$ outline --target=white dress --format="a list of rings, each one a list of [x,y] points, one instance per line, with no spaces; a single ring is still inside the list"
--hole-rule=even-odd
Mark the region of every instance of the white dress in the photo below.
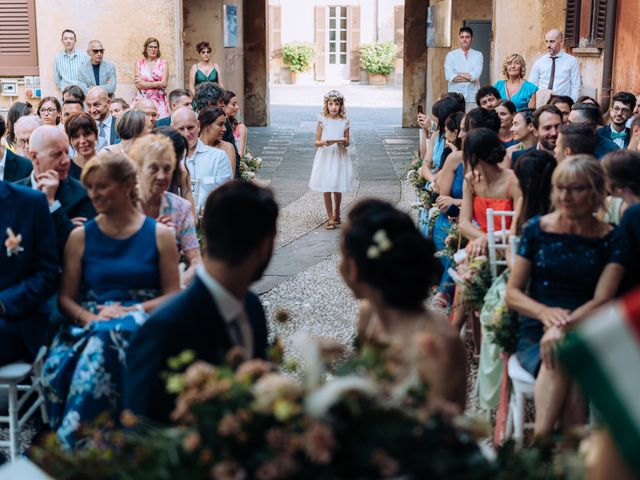
[[[355,191],[358,183],[357,172],[345,145],[334,144],[317,148],[309,183],[309,187],[314,191],[325,192],[348,192]],[[349,120],[340,118],[333,119],[318,115],[317,119],[323,126],[321,140],[337,140],[345,137],[345,131],[349,126]]]

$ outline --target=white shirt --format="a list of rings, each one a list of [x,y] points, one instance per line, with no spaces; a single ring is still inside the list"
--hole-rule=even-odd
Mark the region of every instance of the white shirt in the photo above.
[[[552,92],[558,95],[570,96],[576,102],[580,94],[581,80],[579,64],[577,58],[572,56],[561,50],[557,56],[555,69],[554,82]],[[534,64],[530,74],[529,81],[543,90],[547,90],[549,85],[551,75],[552,63],[551,56],[547,53],[538,59]]]
[[[4,180],[4,173],[6,164],[7,150],[7,149],[0,146],[1,149],[2,147],[3,153],[2,158],[0,158],[0,181]]]
[[[253,351],[253,335],[249,320],[244,309],[244,304],[235,297],[217,281],[214,277],[210,275],[202,264],[197,267],[196,274],[203,283],[211,295],[217,307],[227,326],[227,331],[230,331],[230,324],[234,321],[240,322],[239,323],[245,345],[239,345],[246,349],[249,353],[246,357],[251,359]],[[230,336],[233,342],[233,333]]]
[[[203,209],[208,195],[217,187],[233,178],[230,161],[227,155],[223,150],[207,146],[202,141],[198,140],[194,156],[186,158],[186,165],[189,171],[192,181],[198,181],[198,187],[194,193],[195,201],[196,199],[197,210]]]
[[[467,102],[475,102],[475,96],[479,88],[479,77],[481,76],[483,68],[483,56],[481,52],[471,49],[470,48],[466,56],[461,48],[459,48],[448,53],[445,59],[444,67],[445,71],[445,77],[448,82],[448,91],[461,93]],[[472,81],[466,82],[453,82],[453,79],[460,73],[469,73]]]

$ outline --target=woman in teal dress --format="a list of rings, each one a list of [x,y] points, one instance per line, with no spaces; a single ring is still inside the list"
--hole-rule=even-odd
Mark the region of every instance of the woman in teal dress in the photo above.
[[[499,80],[493,86],[499,91],[502,99],[509,100],[514,103],[517,112],[527,108],[536,108],[536,94],[538,87],[525,79],[526,69],[526,64],[522,56],[518,54],[512,54],[505,59],[503,66],[503,74],[506,80]]]
[[[201,61],[195,64],[191,67],[189,79],[189,88],[192,94],[195,95],[195,89],[198,84],[205,82],[213,82],[219,84],[223,89],[224,87],[221,77],[219,65],[211,61],[211,57],[212,49],[209,42],[201,42],[195,45],[201,60]]]

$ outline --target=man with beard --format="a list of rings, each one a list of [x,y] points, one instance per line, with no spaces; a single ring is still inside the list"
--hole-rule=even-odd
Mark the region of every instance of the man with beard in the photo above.
[[[558,136],[558,130],[562,122],[562,113],[558,108],[553,105],[544,105],[536,110],[532,115],[531,126],[533,134],[538,140],[536,145],[528,149],[512,152],[512,165],[515,165],[519,157],[535,149],[545,151],[553,156]]]
[[[597,130],[597,134],[611,140],[618,145],[621,149],[627,148],[631,139],[631,129],[626,127],[627,122],[636,108],[636,98],[632,93],[626,92],[620,92],[614,95],[610,109],[610,115],[611,121],[609,125],[602,127]]]
[[[595,134],[598,127],[601,123],[602,116],[598,107],[589,103],[575,103],[572,107],[569,117],[569,124],[579,124],[588,126]],[[611,140],[600,135],[596,135],[596,147],[593,155],[601,161],[606,154],[619,149],[618,145]]]
[[[223,364],[230,350],[237,347],[246,358],[265,358],[267,347],[267,325],[263,308],[256,295],[249,291],[251,284],[260,278],[268,265],[273,252],[278,208],[270,191],[250,183],[234,181],[221,186],[210,194],[206,202],[203,220],[205,239],[205,252],[203,261],[191,286],[152,314],[133,339],[127,355],[127,370],[124,381],[124,408],[137,415],[161,422],[167,422],[175,404],[175,398],[167,394],[162,373],[168,369],[167,361],[186,350],[193,351],[197,359],[216,365]]]

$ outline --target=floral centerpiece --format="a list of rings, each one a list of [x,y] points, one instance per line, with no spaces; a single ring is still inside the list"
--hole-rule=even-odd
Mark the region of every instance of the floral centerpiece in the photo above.
[[[246,150],[244,155],[241,160],[239,167],[242,180],[247,181],[251,181],[256,177],[257,173],[261,167],[262,161],[261,157],[254,156],[250,151]]]

